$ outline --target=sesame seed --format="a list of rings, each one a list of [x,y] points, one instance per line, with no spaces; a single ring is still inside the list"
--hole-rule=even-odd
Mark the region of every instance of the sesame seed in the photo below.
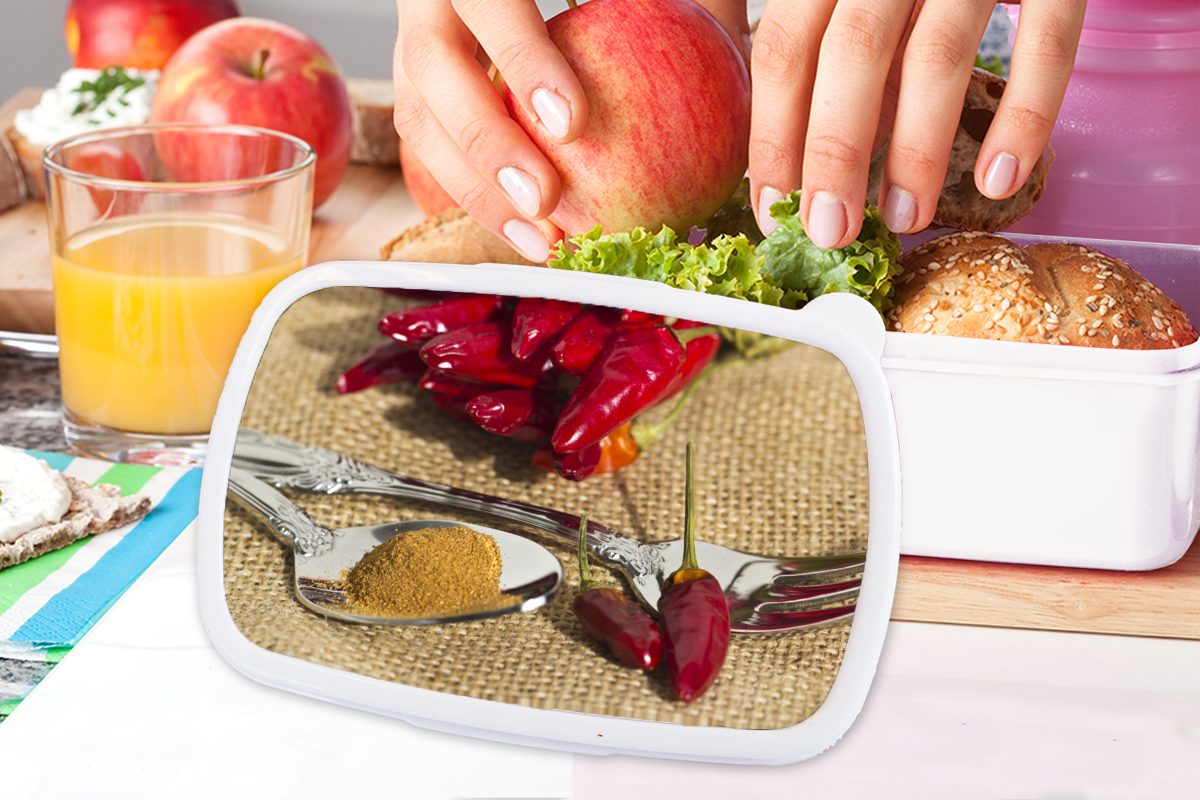
[[[924,321],[931,322],[937,321],[934,315],[927,313],[923,317]]]
[[[1090,330],[1088,330],[1087,335],[1089,337],[1094,337],[1097,335],[1098,331],[1094,329]]]
[[[1112,343],[1113,347],[1120,347],[1120,341],[1119,336],[1114,334],[1112,338]]]
[[[1152,316],[1151,319],[1153,324],[1156,329],[1160,331],[1164,329],[1164,325],[1160,317],[1156,316]]]
[[[931,322],[925,322],[920,329],[920,332],[927,333],[931,331],[933,326]]]
[[[1092,330],[1100,327],[1102,323],[1102,320],[1095,320],[1091,325]]]
[[[1000,306],[1001,310],[1008,310],[1012,304],[1010,300],[1006,298],[1002,301]]]
[[[1063,335],[1060,334],[1058,338],[1059,342],[1063,344],[1069,344],[1069,340],[1067,336]]]

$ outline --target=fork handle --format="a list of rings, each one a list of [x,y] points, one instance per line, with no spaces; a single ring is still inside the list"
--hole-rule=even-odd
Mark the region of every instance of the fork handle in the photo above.
[[[234,466],[230,469],[229,489],[240,504],[264,518],[275,533],[294,547],[297,553],[304,556],[318,555],[330,550],[333,542],[333,533],[312,520],[303,509],[291,501],[276,489],[247,471]]]
[[[283,437],[271,436],[243,429],[239,434],[233,461],[235,470],[253,475],[278,487],[329,495],[363,493],[429,502],[482,514],[534,528],[552,534],[569,543],[576,543],[578,536],[579,516],[532,504],[398,475],[334,451],[301,444]],[[658,568],[657,548],[618,533],[598,523],[588,521],[587,549],[602,560],[637,574],[653,574]]]

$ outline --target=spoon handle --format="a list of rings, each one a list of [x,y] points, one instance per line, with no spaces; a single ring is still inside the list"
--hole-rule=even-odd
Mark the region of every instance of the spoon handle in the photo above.
[[[580,519],[577,515],[518,501],[398,475],[331,450],[304,445],[283,437],[271,436],[243,429],[239,433],[233,461],[234,470],[257,477],[278,487],[323,494],[373,494],[434,503],[453,508],[471,511],[545,531],[573,544],[577,539]],[[588,549],[603,560],[639,573],[650,567],[643,563],[655,548],[618,533],[596,522],[588,522]]]
[[[333,533],[314,522],[305,511],[267,483],[255,477],[252,473],[234,466],[230,468],[229,489],[242,505],[263,517],[274,531],[294,547],[297,554],[304,556],[318,555],[329,551],[333,543]]]

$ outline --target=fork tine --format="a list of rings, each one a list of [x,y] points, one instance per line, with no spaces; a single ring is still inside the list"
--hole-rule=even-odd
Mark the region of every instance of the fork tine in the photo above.
[[[849,578],[862,572],[865,566],[864,562],[860,560],[854,560],[835,564],[821,569],[813,570],[789,570],[793,563],[785,562],[780,563],[781,572],[774,576],[772,583],[777,586],[805,586],[835,582],[841,579]]]
[[[771,585],[764,588],[761,593],[756,594],[765,601],[776,600],[792,601],[813,598],[818,598],[845,590],[856,589],[861,585],[861,578],[846,581],[826,584],[811,584],[795,585],[789,584]]]
[[[788,599],[758,603],[753,608],[756,613],[789,613],[816,609],[835,601],[848,601],[852,603],[856,600],[859,593],[859,585],[855,583],[847,587],[816,593],[800,599]]]
[[[743,619],[733,621],[731,628],[735,633],[754,634],[773,633],[798,630],[836,623],[853,615],[856,606],[850,604],[809,611],[774,613],[754,613]]]

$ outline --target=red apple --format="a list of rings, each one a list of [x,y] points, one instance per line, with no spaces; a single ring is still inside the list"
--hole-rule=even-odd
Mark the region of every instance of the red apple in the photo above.
[[[445,191],[406,143],[402,140],[399,146],[399,158],[406,186],[415,203],[428,218],[458,207],[452,197]]]
[[[640,225],[653,229],[665,223],[681,231],[708,218],[734,191],[747,168],[750,104],[750,86],[745,62],[729,35],[709,13],[690,0],[592,0],[548,20],[548,33],[580,80],[588,100],[588,124],[581,137],[567,144],[558,143],[538,120],[527,97],[516,98],[508,87],[502,92],[510,114],[543,151],[562,177],[562,199],[549,219],[571,235],[601,225],[609,232]]]
[[[145,172],[139,159],[132,153],[124,150],[114,143],[105,141],[96,141],[81,144],[73,148],[68,163],[70,169],[88,176],[134,181],[144,181]],[[87,186],[87,190],[99,214],[114,216],[136,212],[141,203],[141,196],[135,191],[116,192],[95,186]]]
[[[305,140],[317,153],[314,208],[326,200],[347,172],[351,142],[351,108],[346,86],[339,69],[325,50],[307,35],[280,22],[242,17],[210,26],[189,39],[172,58],[161,75],[151,114],[152,122],[238,123],[286,132]],[[196,153],[189,161],[195,166],[229,160],[229,155]]]
[[[144,69],[160,69],[185,40],[201,29],[218,21],[240,15],[235,0],[70,0],[65,21],[66,44],[74,60],[74,67],[99,69],[113,65]]]

